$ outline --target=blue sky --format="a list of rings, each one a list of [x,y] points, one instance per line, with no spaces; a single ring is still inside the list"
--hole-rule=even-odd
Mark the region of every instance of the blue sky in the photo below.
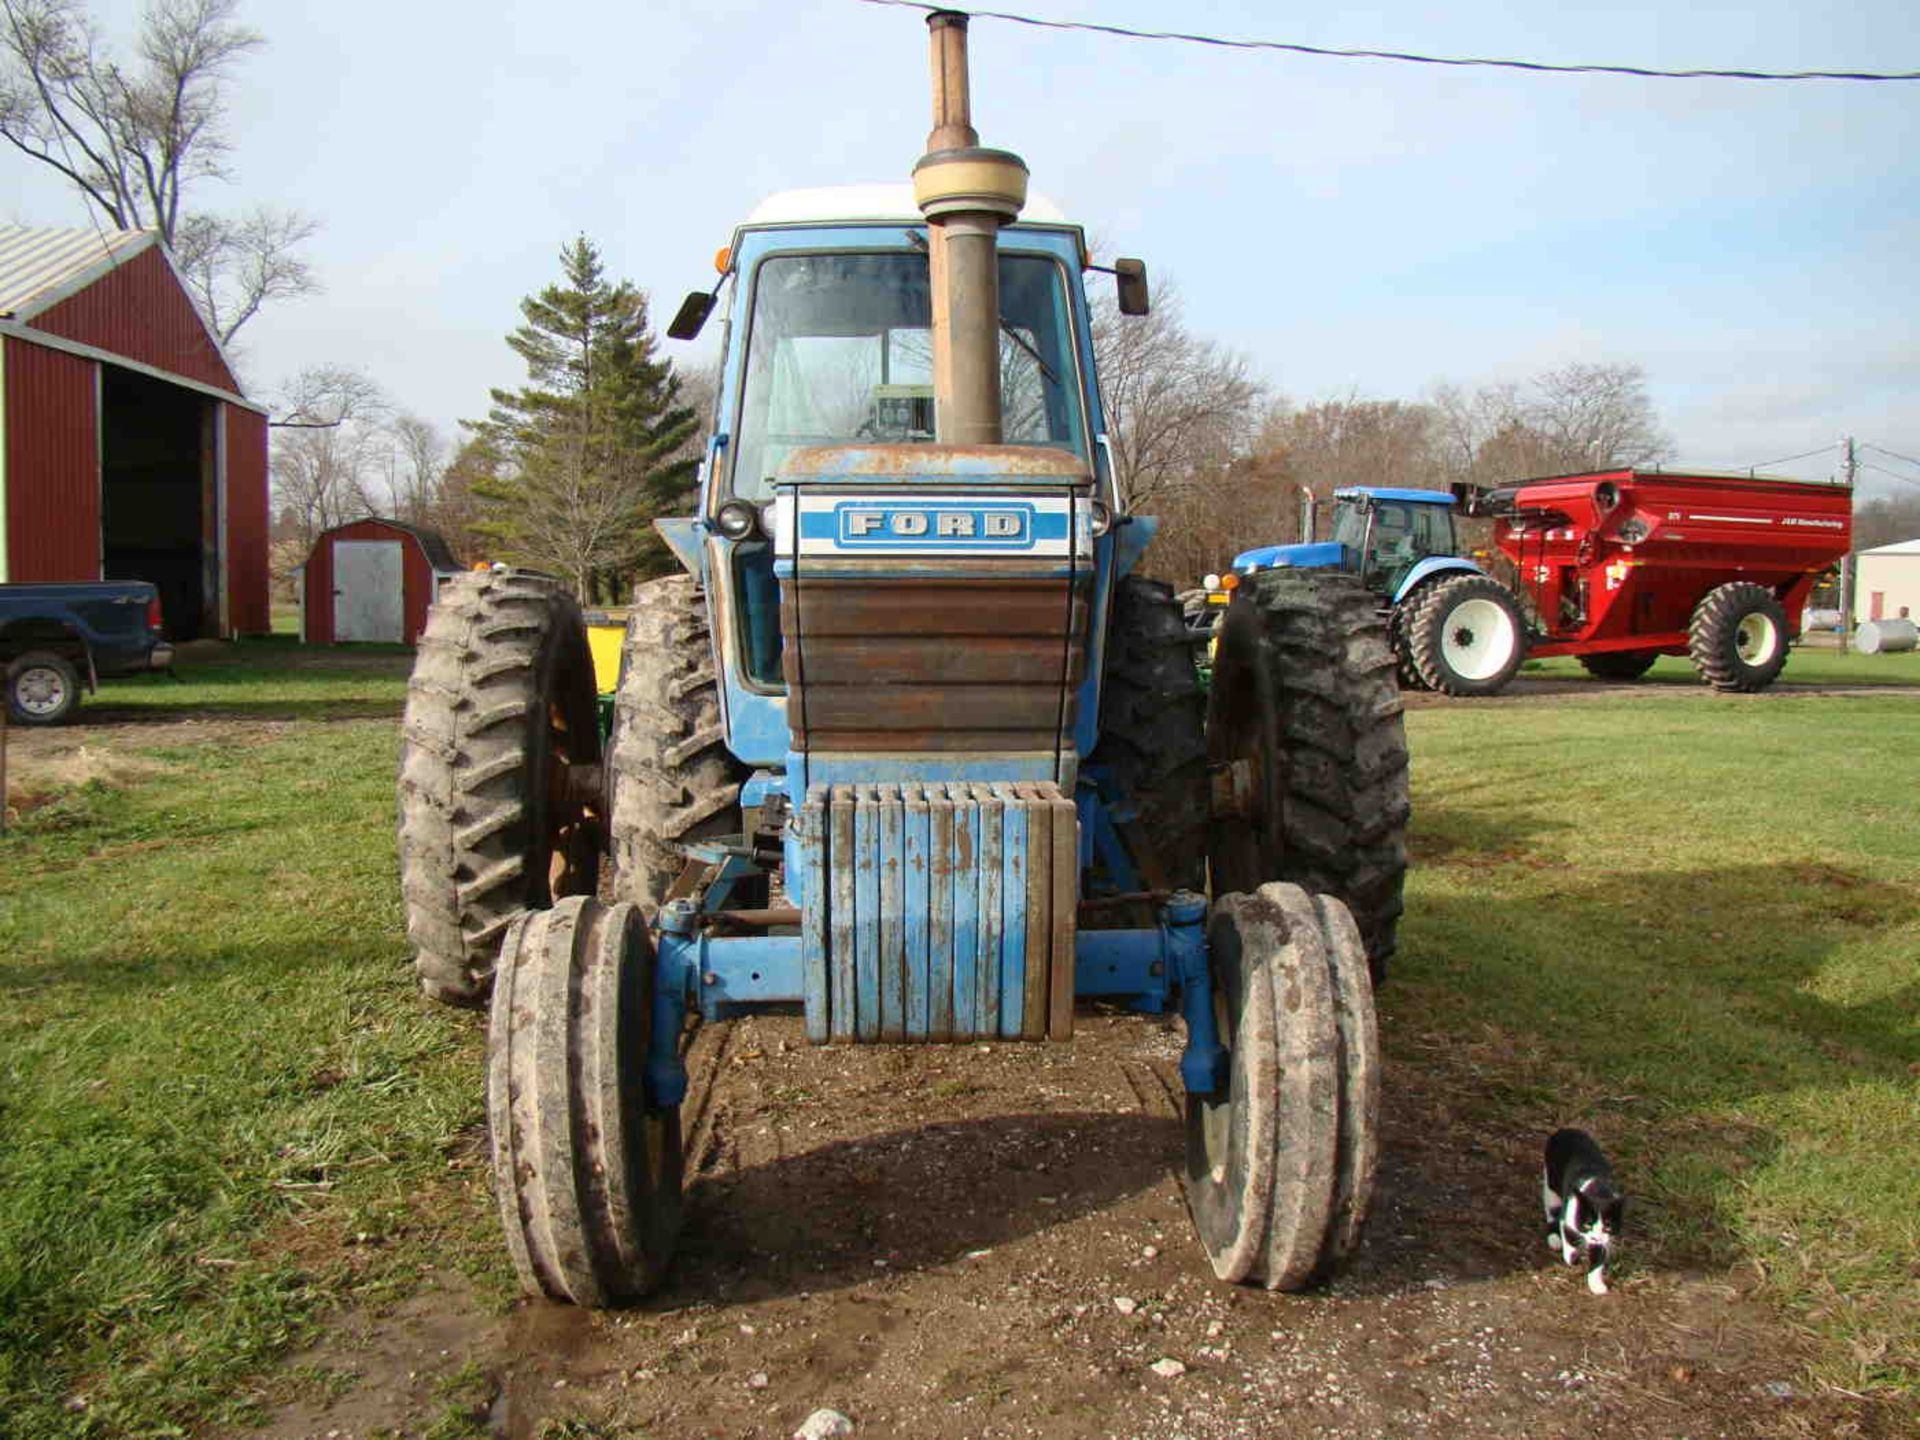
[[[1830,444],[1844,433],[1920,456],[1920,86],[1559,77],[1297,57],[1036,30],[982,18],[972,26],[975,119],[985,142],[1021,152],[1039,189],[1181,293],[1190,327],[1246,352],[1273,387],[1300,402],[1347,394],[1415,398],[1434,383],[1512,380],[1570,361],[1640,362],[1681,463],[1743,465]],[[651,290],[662,322],[685,290],[711,281],[710,256],[760,195],[791,186],[906,178],[929,126],[923,21],[916,13],[844,1],[529,6],[474,0],[456,9],[346,0],[315,6],[254,1],[243,14],[271,43],[242,67],[234,87],[234,182],[199,192],[210,209],[261,202],[305,208],[326,226],[312,248],[327,294],[270,313],[243,334],[241,361],[255,390],[316,361],[361,367],[405,406],[446,427],[483,411],[487,387],[521,379],[504,341],[520,297],[555,278],[557,247],[579,230],[596,239],[613,271]],[[1835,5],[1557,6],[1472,0],[1447,8],[1393,3],[1291,14],[1273,5],[1132,0],[1021,0],[1003,7],[1056,18],[1357,47],[1670,67],[1920,70],[1920,7],[1907,0]],[[25,223],[84,224],[78,204],[26,159],[0,156],[0,218]],[[136,7],[111,0],[109,28]],[[1784,469],[1826,474],[1826,458]]]

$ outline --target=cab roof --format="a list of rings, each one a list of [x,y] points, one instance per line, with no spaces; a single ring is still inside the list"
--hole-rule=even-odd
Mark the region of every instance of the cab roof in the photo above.
[[[1335,500],[1363,497],[1420,504],[1451,506],[1456,502],[1450,491],[1400,488],[1366,487],[1337,488],[1334,493]]]
[[[743,223],[748,226],[838,222],[887,221],[920,224],[925,221],[914,199],[913,185],[903,182],[881,182],[865,184],[794,189],[775,193],[761,201]],[[1052,199],[1032,191],[1019,219],[1030,224],[1073,225]]]

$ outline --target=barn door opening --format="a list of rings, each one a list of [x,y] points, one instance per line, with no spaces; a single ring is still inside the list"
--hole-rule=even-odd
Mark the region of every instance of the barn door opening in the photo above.
[[[212,403],[195,392],[103,363],[100,367],[103,561],[105,578],[148,580],[159,589],[168,636],[179,642],[218,632],[218,542]]]

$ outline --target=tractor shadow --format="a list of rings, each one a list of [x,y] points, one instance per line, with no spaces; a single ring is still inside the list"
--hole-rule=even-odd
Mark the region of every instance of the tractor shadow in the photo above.
[[[1101,1211],[1169,1179],[1182,1160],[1182,1127],[1171,1118],[1138,1113],[1019,1113],[937,1122],[834,1140],[803,1152],[739,1165],[723,1118],[707,1173],[692,1185],[671,1291],[747,1303],[868,1284],[884,1273],[909,1273],[966,1262],[968,1257]],[[748,1115],[742,1123],[761,1134],[762,1117]]]

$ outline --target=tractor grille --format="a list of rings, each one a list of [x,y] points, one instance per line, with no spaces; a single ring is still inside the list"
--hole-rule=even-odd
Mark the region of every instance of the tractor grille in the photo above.
[[[1051,782],[1037,783],[813,786],[801,817],[801,832],[820,891],[804,909],[803,965],[807,1033],[813,1042],[1068,1038],[1072,1025],[1078,834],[1073,803]]]
[[[795,749],[812,751],[953,752],[1052,750],[1074,722],[1074,696],[1086,670],[1088,582],[1065,577],[975,576],[960,578],[807,577],[783,582],[784,668]]]

